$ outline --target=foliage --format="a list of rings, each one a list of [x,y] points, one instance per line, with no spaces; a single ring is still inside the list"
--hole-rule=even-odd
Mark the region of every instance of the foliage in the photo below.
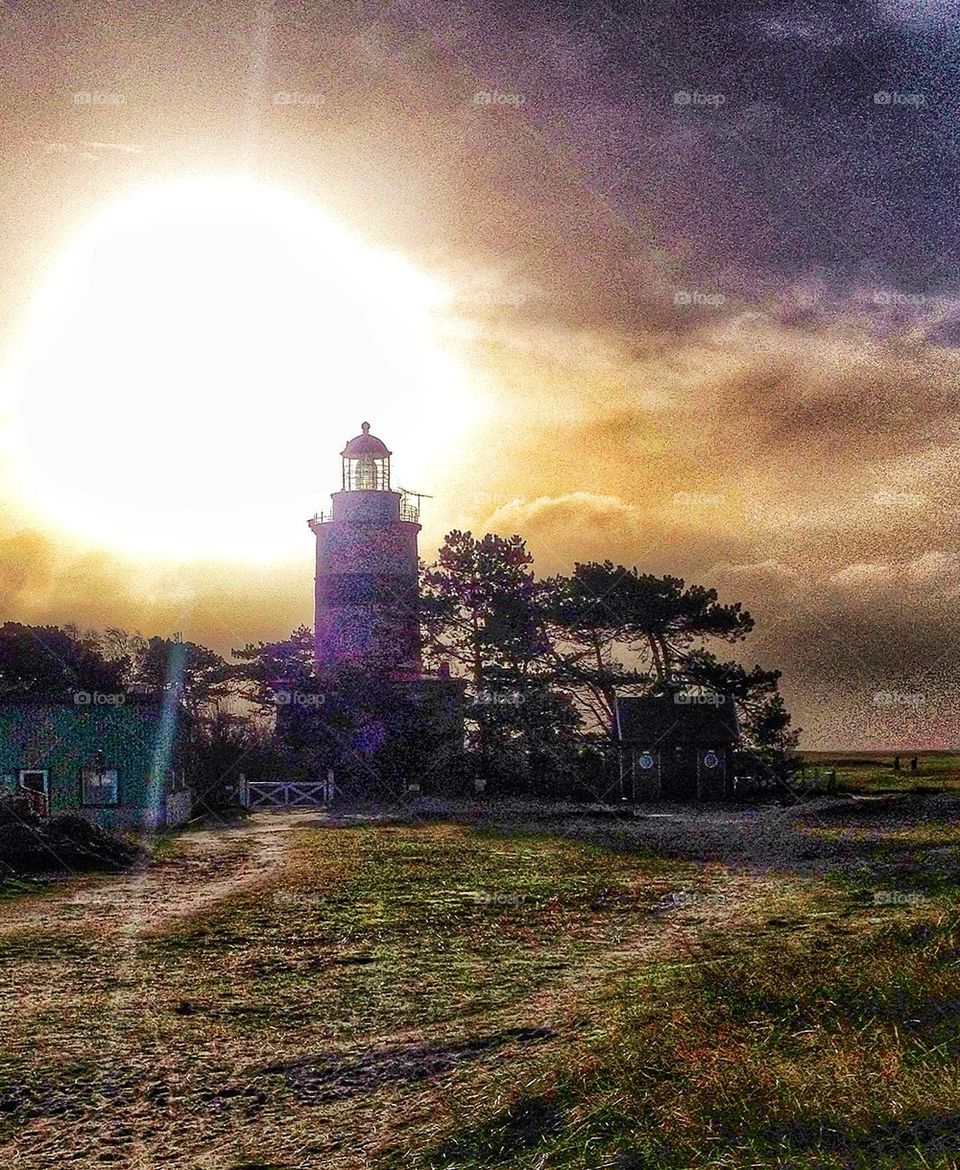
[[[569,767],[578,721],[571,698],[555,687],[555,668],[545,616],[543,588],[531,572],[532,557],[519,535],[505,538],[490,533],[478,539],[469,532],[454,531],[447,535],[435,565],[422,576],[427,649],[436,658],[451,660],[469,682],[471,741],[478,769],[488,782],[495,778],[527,785],[531,775],[544,773],[543,761],[552,761],[552,766]]]
[[[547,617],[553,640],[557,682],[569,690],[587,716],[613,735],[615,692],[626,687],[648,687],[652,684],[692,682],[685,674],[686,665],[706,638],[735,642],[743,638],[753,629],[753,620],[740,604],[721,605],[716,591],[669,576],[661,578],[607,562],[576,564],[572,576],[552,578],[545,587]]]
[[[232,650],[233,657],[240,660],[234,675],[240,680],[245,698],[263,710],[273,710],[277,707],[277,691],[312,691],[319,688],[315,665],[313,634],[306,626],[299,626],[287,639],[271,643],[248,643],[244,648]]]
[[[707,643],[739,643],[753,630],[753,619],[740,603],[722,604],[716,590],[671,576],[658,577],[608,561],[576,564],[572,574],[537,581],[531,568],[533,559],[520,537],[483,536],[457,531],[448,534],[436,564],[424,571],[424,629],[431,656],[449,659],[470,683],[473,744],[481,760],[494,764],[493,772],[517,774],[545,755],[568,767],[571,742],[599,731],[614,736],[616,694],[671,687],[731,693],[739,709],[744,738],[766,766],[782,767],[797,739],[778,689],[779,672],[718,659]]]
[[[520,536],[505,538],[490,533],[477,540],[470,532],[453,531],[446,536],[435,564],[423,571],[422,604],[428,647],[433,655],[454,662],[469,679],[475,693],[481,691],[493,671],[500,670],[516,677],[524,675],[546,650],[545,640],[538,623],[535,602],[537,586],[529,567],[533,559]]]
[[[275,778],[268,766],[274,754],[270,735],[249,718],[219,710],[206,719],[191,721],[181,755],[183,769],[190,782],[193,792],[193,814],[224,812],[237,804],[240,774],[258,775],[265,771],[270,778]]]
[[[87,870],[120,870],[145,856],[139,848],[91,823],[78,814],[60,814],[44,819],[37,817],[23,799],[0,794],[0,884],[12,876]]]
[[[188,711],[195,717],[215,706],[218,701],[226,697],[232,676],[232,669],[219,654],[193,642],[151,637],[134,660],[133,682],[157,694],[169,688],[176,690]]]
[[[75,690],[114,692],[122,689],[130,661],[125,658],[109,660],[104,658],[94,638],[83,636],[73,627],[40,626],[36,627],[7,621],[0,628],[0,689],[7,694],[28,694],[67,697]]]
[[[475,770],[490,783],[534,790],[546,774],[579,775],[586,759],[579,750],[598,734],[614,737],[616,695],[672,687],[731,694],[737,704],[745,741],[761,771],[785,774],[798,737],[778,689],[780,672],[718,658],[710,644],[741,642],[753,630],[753,619],[740,603],[722,604],[716,590],[669,575],[659,577],[609,561],[577,563],[571,574],[537,580],[532,556],[521,537],[454,531],[447,534],[434,565],[422,567],[420,619],[427,665],[447,663],[466,684],[468,741]],[[422,718],[415,691],[395,685],[390,662],[367,662],[317,674],[313,633],[302,625],[283,641],[251,643],[233,651],[233,665],[203,645],[109,628],[103,632],[7,623],[0,628],[0,687],[11,693],[68,695],[72,689],[119,690],[133,686],[159,693],[175,688],[191,718],[187,755],[207,801],[222,805],[239,757],[258,767],[272,752],[254,718],[236,709],[225,713],[224,702],[237,693],[256,713],[276,716],[278,756],[269,765],[312,775],[331,765],[346,775],[371,775],[393,791],[439,748],[437,726]]]

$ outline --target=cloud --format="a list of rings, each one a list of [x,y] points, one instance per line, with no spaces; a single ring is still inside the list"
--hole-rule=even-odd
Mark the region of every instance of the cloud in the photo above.
[[[641,515],[637,509],[617,496],[578,491],[554,497],[544,496],[526,500],[518,498],[501,505],[481,523],[480,529],[506,535],[518,533],[525,537],[536,558],[538,572],[569,570],[572,556],[578,560],[604,559],[614,549],[630,545],[632,536],[640,532]]]
[[[945,596],[952,598],[960,595],[960,555],[951,550],[930,550],[922,555],[899,563],[882,562],[852,564],[834,574],[830,579],[833,584],[858,590],[881,589],[887,597],[903,602],[908,595],[921,591],[926,601],[933,602]]]
[[[735,564],[721,562],[711,566],[705,574],[705,579],[735,599],[762,597],[766,599],[779,598],[799,592],[802,588],[802,577],[797,569],[773,559],[767,559],[758,562]]]
[[[365,25],[349,5],[275,6],[264,56],[263,107],[257,115],[247,23],[240,17],[161,4],[155,30],[119,14],[109,30],[62,5],[49,27],[22,12],[1,36],[11,139],[127,160],[148,180],[158,152],[134,144],[166,143],[164,161],[182,168],[234,166],[237,146],[256,120],[259,166],[320,197],[329,211],[365,238],[399,252],[460,291],[439,331],[473,371],[490,407],[486,421],[451,456],[426,517],[431,541],[453,526],[525,535],[543,572],[568,571],[574,560],[605,557],[715,585],[758,617],[747,651],[785,668],[788,696],[824,744],[848,741],[866,718],[858,700],[917,661],[935,661],[951,637],[949,608],[960,529],[957,197],[949,149],[930,149],[938,110],[878,109],[871,97],[889,71],[891,44],[929,92],[955,90],[950,58],[924,59],[918,50],[957,17],[960,0],[892,2],[850,10],[734,5],[712,14],[710,37],[693,37],[669,6],[615,16],[587,5],[483,7],[414,0]],[[146,632],[179,630],[220,647],[283,634],[310,616],[310,563],[244,571],[212,565],[145,566],[106,552],[70,546],[59,532],[7,532],[0,542],[0,605],[20,620],[136,625]],[[82,182],[67,190],[67,166],[9,168],[3,318],[12,317],[70,224],[117,196],[114,167],[83,166]],[[79,78],[96,78],[113,51],[138,81],[124,110],[79,108],[66,99]],[[322,78],[325,114],[306,125],[269,101],[279,89],[314,93]],[[723,108],[679,109],[671,97],[682,85],[727,96]],[[526,97],[519,108],[478,108],[471,94],[493,89]],[[317,490],[336,469],[336,449],[317,452]],[[956,681],[941,664],[937,682],[944,694]]]
[[[914,30],[932,30],[955,25],[960,13],[960,0],[881,0],[879,8],[881,16],[887,23]]]
[[[793,12],[789,9],[758,17],[756,23],[763,35],[774,43],[801,42],[825,50],[832,50],[867,36],[867,30],[850,19],[844,19],[843,12],[821,13],[810,11]]]
[[[102,629],[111,625],[169,637],[175,631],[224,653],[249,641],[283,637],[299,624],[312,625],[311,569],[308,563],[254,568],[201,563],[149,565],[100,550],[78,547],[63,538],[33,530],[23,530],[0,537],[0,612],[4,619],[38,625],[74,623],[82,628]]]

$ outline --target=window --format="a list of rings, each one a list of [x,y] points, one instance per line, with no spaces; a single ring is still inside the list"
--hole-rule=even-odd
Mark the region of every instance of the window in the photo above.
[[[82,800],[83,806],[110,806],[119,804],[118,781],[118,775],[117,770],[98,766],[88,766],[81,769]]]
[[[31,809],[38,815],[45,816],[49,814],[49,775],[47,770],[21,770],[18,775],[18,795],[26,800]]]
[[[47,789],[48,775],[47,771],[43,770],[22,770],[19,774],[19,785],[21,789],[33,792],[41,793],[45,793]]]

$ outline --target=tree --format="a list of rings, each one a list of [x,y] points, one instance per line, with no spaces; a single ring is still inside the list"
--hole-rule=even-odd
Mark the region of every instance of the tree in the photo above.
[[[496,666],[522,669],[546,648],[536,620],[537,585],[529,568],[533,559],[520,536],[505,538],[490,533],[477,540],[470,532],[454,531],[446,536],[435,564],[424,570],[422,578],[422,609],[427,651],[434,657],[449,659],[469,680],[475,694],[481,692]]]
[[[540,731],[549,735],[556,729],[563,700],[547,694],[550,646],[543,620],[539,587],[530,568],[533,559],[519,535],[506,538],[491,533],[477,539],[469,532],[452,531],[446,537],[435,564],[423,571],[422,614],[428,656],[449,660],[468,683],[468,717],[474,728],[473,740],[482,768],[490,772],[492,764],[529,755]]]
[[[670,576],[658,577],[608,562],[576,563],[572,577],[554,577],[546,586],[548,622],[553,636],[557,683],[571,691],[587,715],[612,735],[614,731],[615,694],[620,688],[668,684],[682,678],[684,664],[700,643],[709,638],[736,643],[753,629],[753,620],[740,604],[720,604],[716,590],[697,585],[686,586],[682,579]]]
[[[236,805],[240,774],[262,774],[275,754],[269,737],[248,718],[217,709],[208,717],[189,721],[186,735],[178,753],[181,765],[189,778],[193,793],[195,812],[225,812]]]
[[[791,719],[779,690],[780,670],[765,670],[756,664],[749,670],[737,662],[720,662],[708,651],[701,649],[686,657],[682,665],[682,678],[687,684],[731,695],[737,705],[744,742],[767,764],[781,770],[798,743],[799,731],[790,731]]]
[[[246,699],[264,709],[273,710],[277,704],[277,692],[283,690],[308,693],[318,691],[319,685],[315,664],[315,654],[313,634],[306,626],[300,626],[285,640],[269,643],[248,644],[242,649],[232,651],[233,656],[241,661],[234,672],[242,684]]]
[[[790,730],[791,717],[785,706],[783,696],[777,692],[758,705],[748,718],[745,730],[754,753],[778,776],[783,777],[789,774],[797,767],[799,762],[794,754],[799,741],[800,729]]]
[[[80,634],[75,627],[31,626],[7,621],[0,628],[0,687],[7,694],[33,694],[66,697],[77,691],[113,693],[123,690],[128,663],[125,659],[106,660],[100,651],[94,636]]]
[[[570,697],[550,685],[548,681],[527,678],[522,686],[486,691],[479,701],[485,735],[483,746],[485,755],[480,762],[487,765],[488,781],[529,790],[542,790],[547,776],[575,772],[580,718]]]
[[[733,694],[747,741],[766,751],[783,750],[795,739],[777,685],[780,673],[717,660],[708,642],[738,643],[753,630],[753,619],[740,603],[721,603],[716,590],[669,575],[659,577],[607,561],[576,564],[572,574],[536,581],[531,558],[522,539],[455,531],[447,535],[435,565],[423,570],[422,623],[430,658],[448,658],[468,680],[477,754],[500,769],[528,773],[532,759],[567,759],[570,747],[600,729],[609,738],[615,735],[616,697],[621,691],[689,687]]]
[[[613,735],[615,730],[615,697],[619,687],[644,685],[651,675],[642,663],[631,667],[621,660],[633,647],[633,616],[636,577],[609,561],[602,564],[577,564],[571,577],[557,576],[545,582],[542,593],[542,605],[551,639],[554,682],[572,698],[589,723]]]
[[[157,693],[170,689],[176,690],[191,716],[197,718],[226,696],[234,672],[220,655],[206,647],[192,642],[153,636],[145,642],[133,665],[132,678],[135,683]]]
[[[105,657],[112,660],[124,660],[132,664],[144,653],[148,641],[138,632],[130,633],[119,627],[107,627],[99,637],[100,648]]]

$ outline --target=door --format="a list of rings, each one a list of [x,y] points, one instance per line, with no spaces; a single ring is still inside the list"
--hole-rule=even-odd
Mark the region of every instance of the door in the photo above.
[[[18,794],[25,799],[32,810],[41,817],[46,817],[49,813],[49,775],[47,770],[21,770],[19,773]]]
[[[661,798],[661,772],[660,753],[653,751],[638,751],[632,750],[630,754],[630,789],[629,798],[635,800],[655,800]]]
[[[695,799],[697,792],[697,760],[695,751],[686,745],[676,744],[665,745],[661,757],[661,770],[662,790],[664,798],[675,800],[686,800]]]
[[[698,798],[708,800],[719,800],[729,795],[727,780],[726,753],[721,749],[714,750],[703,750],[698,752]]]

